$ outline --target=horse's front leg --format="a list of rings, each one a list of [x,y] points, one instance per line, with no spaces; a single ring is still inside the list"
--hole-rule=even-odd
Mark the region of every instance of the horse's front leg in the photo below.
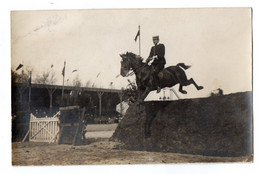
[[[143,112],[143,108],[142,105],[144,101],[144,100],[149,93],[150,92],[150,88],[146,88],[145,90],[140,90],[138,93],[137,105],[140,107],[137,107],[138,109],[137,108],[138,114]]]
[[[140,99],[144,101],[144,100],[148,95],[150,93],[151,89],[150,87],[146,87],[145,91],[141,94]]]
[[[138,90],[137,97],[137,102],[140,103],[143,101],[141,97],[144,92],[143,90]]]

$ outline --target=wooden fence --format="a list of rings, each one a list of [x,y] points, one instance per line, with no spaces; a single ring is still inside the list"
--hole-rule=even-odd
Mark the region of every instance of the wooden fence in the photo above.
[[[59,130],[59,119],[57,116],[44,118],[37,118],[32,115],[31,115],[29,127],[29,131],[30,133],[29,137],[29,141],[38,142],[56,142],[58,138]]]

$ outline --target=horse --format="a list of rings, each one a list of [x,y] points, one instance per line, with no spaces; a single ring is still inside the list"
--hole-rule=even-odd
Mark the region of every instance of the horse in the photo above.
[[[120,74],[124,77],[128,76],[130,71],[133,70],[133,72],[136,76],[136,82],[138,90],[138,100],[140,101],[144,101],[144,100],[150,92],[157,89],[156,85],[155,84],[153,73],[153,68],[146,63],[144,63],[142,58],[139,56],[131,52],[127,52],[126,54],[120,54],[121,59],[122,57],[121,63],[121,67]],[[186,70],[192,66],[188,66],[183,63],[179,63],[175,66],[170,66],[164,69],[158,74],[160,87],[163,88],[176,86],[174,85],[179,84],[179,91],[183,94],[187,94],[187,91],[183,90],[183,86],[187,86],[191,84],[195,86],[197,90],[199,90],[203,89],[203,86],[198,86],[194,80],[192,79],[194,78],[187,79],[187,77],[184,70]]]

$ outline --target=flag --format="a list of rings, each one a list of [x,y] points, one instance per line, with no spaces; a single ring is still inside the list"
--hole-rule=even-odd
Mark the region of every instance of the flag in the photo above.
[[[23,67],[22,63],[21,65],[20,63],[16,69],[16,71]]]
[[[66,62],[64,60],[64,66],[62,72],[62,76],[65,76],[65,68]]]
[[[66,75],[65,74],[65,67],[64,65],[62,72],[62,76]]]
[[[96,78],[98,78],[101,73],[100,71],[99,73],[98,73]]]
[[[139,29],[136,35],[134,41],[135,39],[135,43],[138,37],[139,35],[140,37],[140,29]]]
[[[76,69],[72,71],[72,73],[78,71]]]

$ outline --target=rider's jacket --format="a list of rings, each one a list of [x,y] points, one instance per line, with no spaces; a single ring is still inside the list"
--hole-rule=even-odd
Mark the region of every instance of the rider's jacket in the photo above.
[[[165,55],[165,48],[164,44],[158,44],[152,47],[150,52],[149,57],[157,56],[158,58],[159,59],[155,59],[152,64],[152,65],[163,64],[163,65],[167,63],[166,62],[164,55]]]

